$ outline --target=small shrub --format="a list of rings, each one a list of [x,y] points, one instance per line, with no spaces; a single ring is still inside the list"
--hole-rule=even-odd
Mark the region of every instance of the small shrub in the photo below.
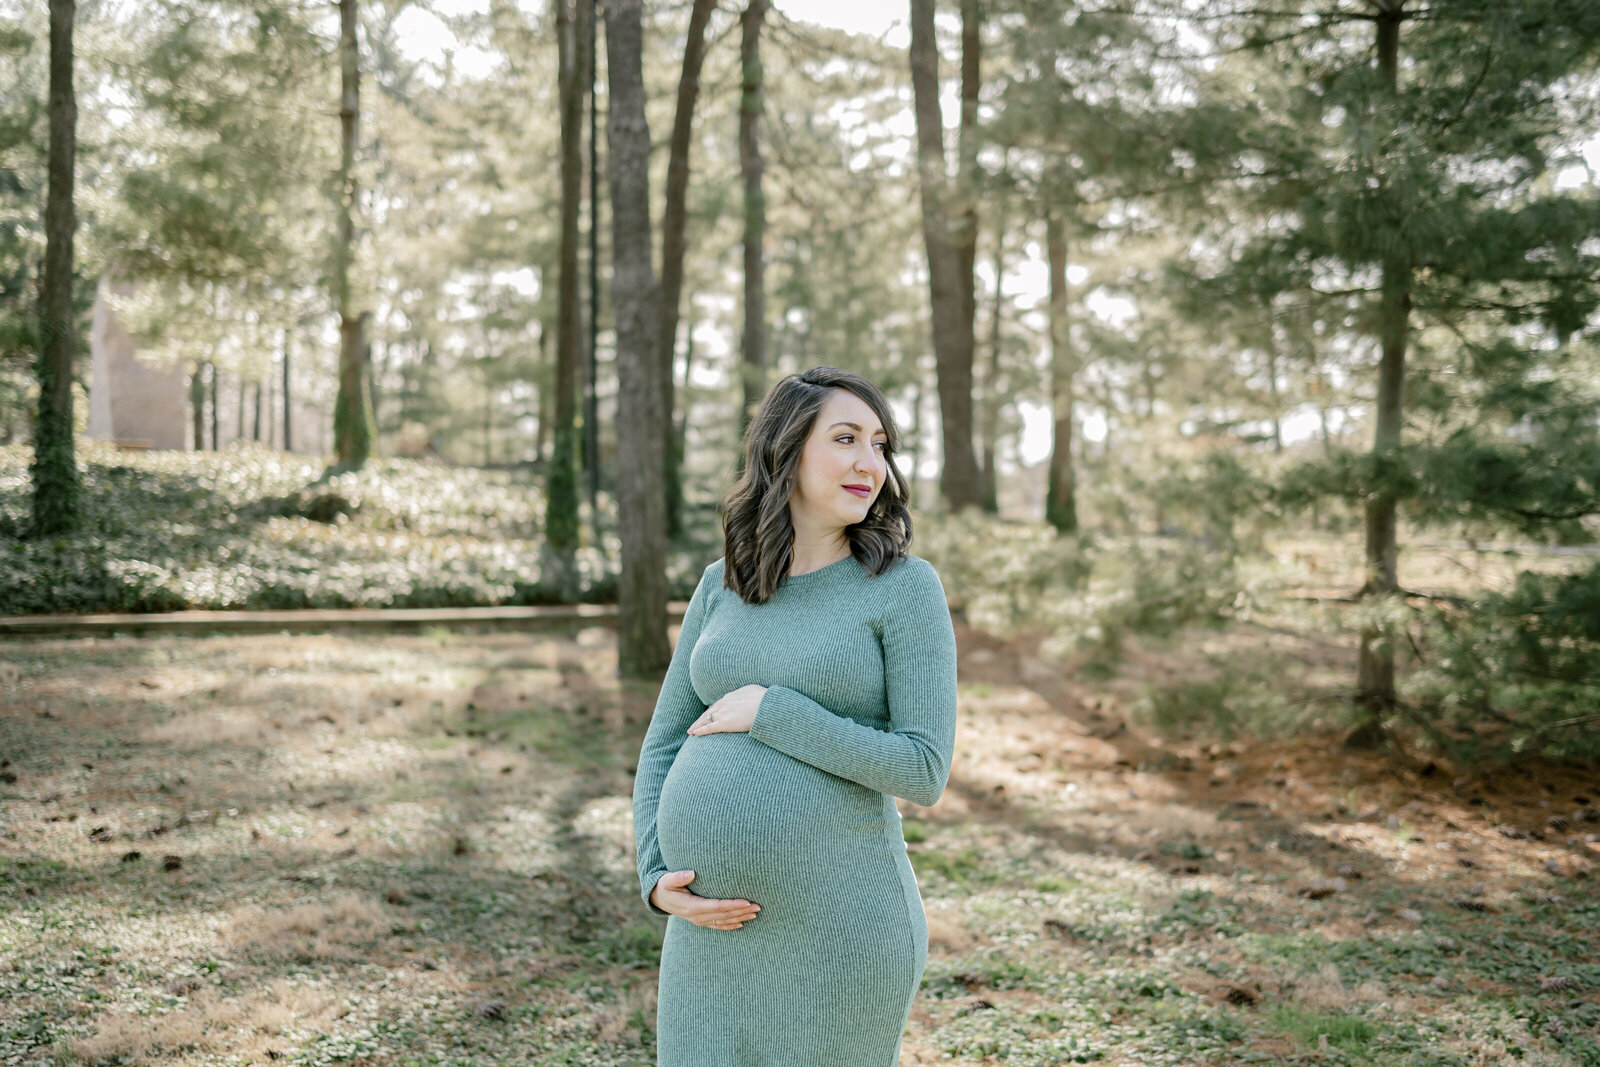
[[[1593,713],[1600,688],[1600,564],[1576,574],[1521,573],[1510,591],[1489,591],[1466,605],[1438,601],[1406,614],[1401,631],[1420,659],[1406,677],[1401,692],[1438,731],[1432,740],[1450,749],[1451,756],[1466,761],[1536,749],[1556,758],[1584,759],[1600,756],[1600,722]]]

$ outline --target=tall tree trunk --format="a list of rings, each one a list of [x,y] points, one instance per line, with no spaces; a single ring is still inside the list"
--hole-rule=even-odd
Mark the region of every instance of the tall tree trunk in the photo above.
[[[618,588],[618,674],[626,678],[658,678],[669,661],[671,652],[666,634],[665,514],[659,450],[664,433],[663,388],[659,378],[660,295],[655,276],[651,242],[649,182],[650,144],[642,69],[642,0],[606,0],[606,37],[609,91],[608,144],[613,226],[613,297],[618,385],[617,438],[617,497],[622,555]]]
[[[952,511],[981,505],[978,468],[972,444],[972,370],[973,336],[961,283],[961,265],[946,216],[947,198],[933,0],[910,0],[911,20],[910,64],[917,135],[922,224],[929,266],[932,338],[936,357],[943,449],[940,488],[946,506]]]
[[[581,339],[579,255],[583,168],[582,130],[591,0],[556,0],[558,17],[558,68],[561,132],[561,218],[558,278],[558,309],[554,376],[552,451],[548,470],[544,529],[547,546],[556,554],[546,563],[559,569],[559,578],[552,583],[564,589],[563,599],[576,599],[576,572],[572,554],[579,544],[579,500],[577,478],[577,394]]]
[[[958,275],[966,335],[973,338],[972,347],[975,356],[976,291],[974,279],[978,229],[977,115],[981,83],[980,74],[981,45],[979,0],[961,0],[962,49],[961,62],[961,100],[958,147],[958,181],[954,207],[959,220],[954,239],[958,260]]]
[[[1003,200],[997,206],[995,225],[995,286],[989,323],[990,333],[987,355],[988,361],[980,397],[980,435],[982,454],[983,507],[989,514],[998,514],[998,489],[995,459],[998,431],[1000,400],[999,388],[1002,340],[1002,316],[1004,303],[1003,284],[1005,257],[1006,220]]]
[[[762,26],[769,0],[751,0],[741,17],[741,55],[742,87],[739,130],[740,161],[744,187],[743,267],[744,271],[744,316],[741,350],[742,405],[740,423],[741,441],[765,393],[767,372],[763,241],[765,225],[765,209],[762,183],[764,166],[759,149],[759,119],[762,107],[763,77],[759,47]]]
[[[592,543],[603,552],[604,540],[598,533],[598,496],[600,477],[597,372],[597,344],[599,325],[599,232],[600,173],[598,157],[597,44],[597,29],[601,0],[577,0],[590,5],[589,29],[583,76],[589,85],[589,247],[588,280],[589,312],[584,360],[583,464],[587,475],[591,522],[597,529]]]
[[[220,369],[213,361],[210,365],[209,379],[210,433],[210,449],[215,452],[219,450],[219,417],[220,413],[219,392],[219,381]]]
[[[917,474],[923,449],[924,431],[922,416],[925,400],[925,389],[922,377],[919,373],[915,381],[911,409],[912,413],[907,437],[908,443],[908,468],[906,473],[910,486],[912,503],[917,501]]]
[[[1049,331],[1051,355],[1051,389],[1054,436],[1048,471],[1045,517],[1059,532],[1070,533],[1078,529],[1076,509],[1072,440],[1075,361],[1070,351],[1066,270],[1067,246],[1063,223],[1055,210],[1047,209],[1046,225],[1049,280]]]
[[[242,440],[245,435],[245,412],[247,384],[242,375],[237,383],[237,417],[234,440]]]
[[[75,217],[74,186],[76,107],[73,81],[75,0],[49,0],[50,36],[48,107],[49,144],[47,200],[45,214],[46,247],[40,308],[40,356],[36,365],[40,393],[34,429],[34,452],[30,473],[32,484],[32,533],[42,537],[72,532],[80,522],[80,489],[75,457],[72,384],[74,338],[72,301]]]
[[[669,412],[669,418],[675,421],[674,431],[678,457],[682,458],[686,453],[687,426],[689,421],[689,384],[692,378],[692,371],[695,347],[692,321],[685,331],[685,368],[682,385],[683,401],[679,406],[681,410],[675,416]]]
[[[1368,500],[1365,510],[1365,579],[1362,596],[1392,598],[1398,586],[1396,558],[1396,502],[1393,493],[1383,486],[1382,474],[1396,467],[1400,446],[1411,279],[1410,255],[1396,235],[1383,259],[1379,324],[1381,349],[1373,452],[1380,475],[1380,489]],[[1384,740],[1383,718],[1395,707],[1394,650],[1381,628],[1367,626],[1360,635],[1356,700],[1364,716],[1345,742],[1352,747],[1374,747]],[[1391,99],[1397,91],[1399,29],[1405,0],[1379,0],[1376,25],[1379,66]]]
[[[381,365],[374,355],[375,350],[387,353],[386,346],[379,345],[373,338],[374,331],[373,326],[374,314],[370,308],[362,312],[361,334],[363,341],[362,373],[369,403],[371,440],[373,447],[378,443],[380,413]]]
[[[553,391],[551,384],[550,345],[552,334],[547,322],[542,319],[538,321],[539,333],[537,343],[539,372],[537,396],[534,413],[536,421],[534,436],[533,461],[538,464],[545,464],[548,473],[547,458],[545,446],[549,435],[552,417],[551,406]],[[546,266],[544,276],[549,277],[550,272]]]
[[[291,332],[286,327],[283,337],[282,350],[283,354],[282,369],[283,438],[282,449],[286,452],[293,451],[292,420],[291,357]]]
[[[190,377],[189,393],[193,450],[202,452],[205,447],[205,372],[208,362],[204,360],[200,360],[195,363],[194,369]]]
[[[686,244],[686,204],[690,170],[690,151],[693,122],[705,52],[705,33],[717,0],[693,0],[678,91],[675,119],[670,142],[665,206],[663,219],[661,356],[666,394],[664,405],[667,421],[667,440],[664,446],[667,535],[670,541],[682,534],[682,439],[677,430],[674,367]]]
[[[258,443],[261,441],[262,417],[262,382],[258,380],[253,383],[253,410],[251,440]]]
[[[339,0],[341,23],[340,50],[341,88],[340,112],[342,144],[335,281],[337,308],[340,320],[340,350],[338,387],[334,412],[335,449],[339,465],[359,468],[369,456],[372,434],[372,414],[364,380],[366,315],[358,308],[351,277],[356,243],[356,217],[360,192],[355,160],[359,137],[359,57],[357,40],[358,0]]]
[[[1277,378],[1277,363],[1276,338],[1269,326],[1267,333],[1265,348],[1272,430],[1274,452],[1281,454],[1283,450],[1283,444],[1281,422],[1281,401]]]

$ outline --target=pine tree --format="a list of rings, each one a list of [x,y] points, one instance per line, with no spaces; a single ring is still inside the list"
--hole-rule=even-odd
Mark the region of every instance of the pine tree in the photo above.
[[[36,365],[39,382],[39,408],[34,434],[32,527],[35,536],[52,536],[72,532],[80,522],[79,486],[73,437],[72,367],[73,363],[73,240],[76,221],[74,202],[74,171],[77,113],[74,89],[73,33],[75,17],[75,0],[50,0],[49,131],[49,179],[46,212],[46,250],[39,325],[40,355]]]
[[[339,320],[340,339],[338,387],[334,408],[334,432],[337,461],[342,468],[360,468],[369,456],[375,431],[367,381],[365,329],[370,318],[352,276],[358,241],[357,215],[360,210],[361,190],[356,161],[360,146],[360,97],[359,0],[339,0],[341,30],[339,44],[341,87],[339,110],[341,129],[341,160],[339,170],[338,228],[335,247],[334,297]]]
[[[649,188],[650,144],[642,68],[643,36],[640,0],[606,0],[606,50],[611,104],[608,125],[613,242],[613,305],[616,322],[618,387],[617,438],[617,498],[622,546],[621,574],[619,580],[618,669],[622,677],[658,677],[671,657],[665,629],[665,518],[659,447],[665,425],[659,355],[660,295],[653,264]]]
[[[692,136],[706,46],[707,28],[715,5],[714,0],[694,0],[688,25],[677,92],[674,123],[670,141],[662,231],[662,323],[660,344],[667,420],[667,439],[664,445],[667,535],[670,541],[681,536],[684,529],[682,472],[684,435],[674,415],[676,407],[674,372],[683,283]]]
[[[584,84],[580,77],[588,63],[582,49],[587,46],[590,8],[586,0],[557,0],[557,35],[559,54],[561,145],[561,223],[556,366],[553,377],[554,400],[550,408],[554,421],[553,444],[546,482],[545,540],[554,553],[570,555],[578,546],[579,535],[576,454],[576,407],[580,344],[579,221],[583,164],[581,152]],[[558,558],[551,564],[567,574],[574,570]]]
[[[1600,258],[1584,251],[1600,234],[1593,190],[1555,191],[1550,169],[1563,143],[1597,127],[1592,105],[1581,108],[1563,90],[1569,79],[1589,73],[1600,46],[1600,8],[1574,0],[1439,0],[1425,8],[1403,0],[1376,0],[1369,9],[1334,10],[1292,5],[1274,16],[1250,8],[1219,24],[1217,43],[1237,51],[1208,78],[1214,101],[1239,100],[1229,119],[1194,130],[1185,142],[1201,172],[1222,160],[1234,169],[1233,190],[1255,230],[1227,242],[1232,252],[1212,279],[1232,292],[1294,290],[1377,348],[1372,448],[1362,456],[1338,450],[1291,473],[1285,498],[1303,503],[1328,491],[1365,508],[1365,598],[1355,696],[1363,716],[1349,743],[1378,742],[1396,708],[1395,649],[1406,592],[1397,577],[1397,514],[1403,506],[1415,522],[1452,522],[1474,513],[1553,529],[1582,511],[1600,512],[1600,499],[1574,507],[1573,478],[1593,464],[1594,434],[1553,436],[1544,443],[1570,449],[1569,477],[1520,491],[1512,509],[1481,457],[1518,449],[1505,436],[1513,413],[1526,413],[1530,394],[1552,399],[1568,391],[1557,371],[1600,301]],[[1426,434],[1427,445],[1408,439],[1407,427]],[[1213,121],[1220,112],[1201,108],[1196,115]]]
[[[972,445],[972,377],[973,341],[971,256],[962,256],[976,236],[961,232],[962,205],[948,191],[939,96],[939,63],[934,20],[935,0],[911,0],[910,66],[913,85],[924,237],[927,252],[933,345],[937,360],[942,433],[941,493],[949,510],[981,506],[980,478]]]

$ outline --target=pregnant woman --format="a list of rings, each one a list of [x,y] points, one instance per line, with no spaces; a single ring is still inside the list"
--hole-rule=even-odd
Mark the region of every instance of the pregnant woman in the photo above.
[[[899,438],[888,405],[875,384],[846,370],[820,367],[781,380],[765,398],[746,435],[744,473],[723,504],[724,556],[706,568],[688,607],[638,763],[633,802],[638,866],[645,903],[668,920],[660,966],[657,1029],[659,1067],[893,1067],[927,957],[927,926],[894,798],[932,806],[949,780],[956,718],[956,645],[942,584],[929,562],[907,553],[911,532],[906,482],[892,461]]]

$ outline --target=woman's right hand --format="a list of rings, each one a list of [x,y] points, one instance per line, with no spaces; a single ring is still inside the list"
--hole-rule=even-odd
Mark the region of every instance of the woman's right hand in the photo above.
[[[651,903],[662,910],[704,927],[727,930],[738,929],[760,911],[760,905],[741,899],[720,899],[704,898],[690,892],[685,886],[696,877],[692,869],[666,873],[660,878],[650,894]]]

